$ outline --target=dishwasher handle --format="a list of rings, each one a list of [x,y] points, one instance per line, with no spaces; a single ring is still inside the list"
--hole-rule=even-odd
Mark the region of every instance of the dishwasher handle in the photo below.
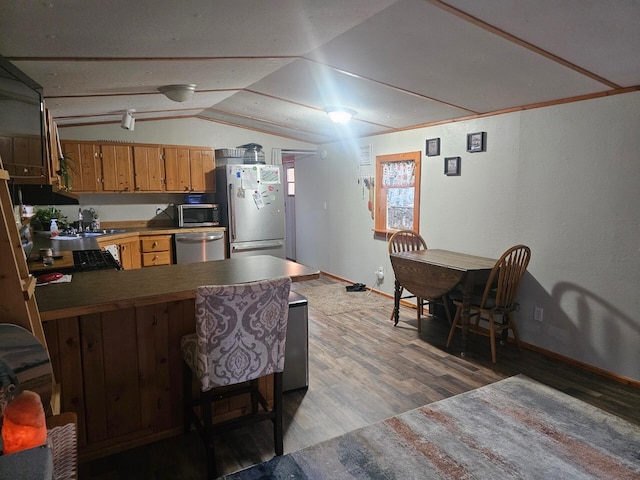
[[[221,232],[212,232],[205,235],[196,234],[198,235],[180,234],[176,234],[176,242],[187,243],[194,243],[192,244],[201,243],[207,241],[215,241],[220,240],[224,238],[224,234]]]

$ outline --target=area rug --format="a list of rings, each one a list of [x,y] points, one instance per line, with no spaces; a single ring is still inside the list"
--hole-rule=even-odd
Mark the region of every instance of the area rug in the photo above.
[[[325,315],[332,315],[370,308],[376,308],[388,306],[390,313],[393,306],[393,300],[369,291],[347,292],[345,288],[345,284],[333,284],[329,285],[314,286],[306,285],[294,285],[293,289],[307,298],[309,306],[317,309]]]
[[[305,449],[282,456],[224,477],[228,480],[289,479],[579,479],[640,479],[640,427],[589,405],[522,375],[518,375],[481,388],[421,407]]]

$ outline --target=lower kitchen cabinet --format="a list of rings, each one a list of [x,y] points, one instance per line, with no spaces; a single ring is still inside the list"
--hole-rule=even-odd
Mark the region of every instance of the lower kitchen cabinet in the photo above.
[[[142,268],[142,262],[138,233],[135,236],[117,239],[109,238],[102,238],[97,240],[100,249],[103,249],[108,246],[115,245],[118,255],[118,259],[123,269],[128,270]]]
[[[182,360],[179,343],[182,336],[195,331],[195,303],[193,299],[143,305],[136,307],[45,321],[44,328],[53,369],[61,390],[61,411],[74,411],[78,416],[78,444],[80,461],[87,461],[182,433]],[[220,401],[215,405],[216,419],[224,420],[246,412],[251,407],[248,395],[237,399]],[[269,402],[273,400],[272,382],[261,379],[261,387]]]
[[[142,254],[142,267],[145,267],[161,265],[171,265],[173,256],[172,251],[172,235],[151,235],[149,236],[140,236],[140,242]]]

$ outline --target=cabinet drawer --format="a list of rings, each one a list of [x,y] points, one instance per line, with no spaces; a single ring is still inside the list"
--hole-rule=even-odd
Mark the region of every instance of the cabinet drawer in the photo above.
[[[141,241],[142,253],[150,252],[171,251],[171,235],[167,235],[165,236],[156,236],[149,238],[143,238]]]
[[[142,255],[142,259],[143,267],[151,266],[164,265],[171,265],[171,255],[169,251],[159,251],[157,252],[144,252]]]

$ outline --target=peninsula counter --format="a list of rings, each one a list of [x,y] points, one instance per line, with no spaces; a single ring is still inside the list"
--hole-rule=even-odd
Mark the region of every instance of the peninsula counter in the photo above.
[[[271,256],[256,256],[198,263],[162,266],[132,270],[108,270],[74,273],[71,282],[36,287],[36,298],[43,324],[55,376],[61,388],[61,411],[74,411],[78,416],[78,439],[80,461],[89,460],[179,434],[182,428],[182,363],[180,349],[180,337],[195,330],[194,298],[199,285],[243,283],[285,275],[297,281],[319,278],[319,270]],[[222,419],[241,414],[248,405],[248,398],[237,401],[216,404],[216,416]],[[268,397],[273,398],[267,381],[262,385]]]

